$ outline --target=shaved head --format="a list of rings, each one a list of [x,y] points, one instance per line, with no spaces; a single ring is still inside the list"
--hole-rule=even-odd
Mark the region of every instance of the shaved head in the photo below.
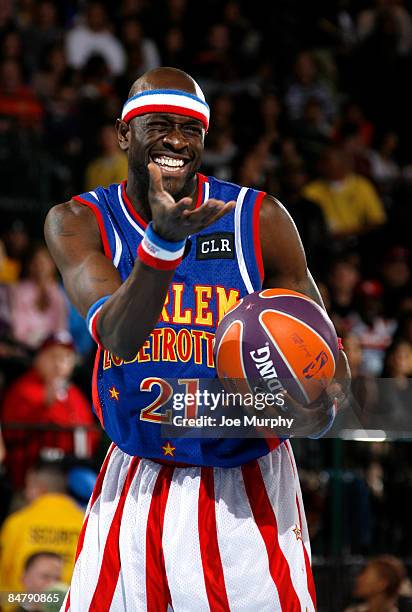
[[[192,77],[183,71],[170,67],[160,67],[147,72],[134,82],[129,92],[129,98],[141,92],[159,89],[172,89],[181,90],[195,95],[205,101],[204,95],[200,87]]]

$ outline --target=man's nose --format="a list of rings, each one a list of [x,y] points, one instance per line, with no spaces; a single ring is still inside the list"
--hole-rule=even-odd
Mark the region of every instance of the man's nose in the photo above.
[[[175,150],[181,151],[188,146],[188,142],[184,135],[178,127],[173,127],[175,128],[171,129],[163,139],[164,144],[169,146]]]

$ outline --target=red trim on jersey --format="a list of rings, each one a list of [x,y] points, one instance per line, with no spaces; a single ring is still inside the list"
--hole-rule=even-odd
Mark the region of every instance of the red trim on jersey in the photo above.
[[[122,197],[127,209],[130,214],[134,219],[142,228],[142,229],[146,229],[148,224],[137,212],[134,207],[127,194],[126,189],[127,182],[126,180],[121,183],[121,193]]]
[[[315,586],[310,562],[308,553],[305,545],[302,538],[302,544],[304,556],[306,573],[307,577],[307,585],[310,596],[315,610],[316,610],[316,590]],[[296,497],[296,503],[298,512],[299,520],[299,526],[302,534],[302,524],[300,506],[297,494]]]
[[[140,458],[134,456],[131,460],[128,471],[120,496],[115,513],[113,517],[106,541],[99,576],[93,596],[89,608],[89,612],[100,612],[103,610],[109,610],[111,605],[119,576],[121,563],[120,556],[119,537],[122,518],[125,502],[140,462]]]
[[[203,202],[204,196],[204,185],[208,182],[207,177],[199,173],[197,173],[197,201],[196,199],[195,209],[199,208]]]
[[[93,370],[92,379],[92,395],[93,403],[97,416],[102,427],[104,428],[104,424],[103,413],[98,390],[98,372],[100,359],[102,348],[100,344],[99,344],[96,352]]]
[[[209,128],[204,114],[188,108],[184,107],[166,104],[148,104],[139,108],[132,109],[123,117],[123,121],[128,122],[135,117],[150,113],[167,113],[185,116],[195,118],[201,122],[206,130]]]
[[[111,259],[113,259],[113,255],[111,250],[110,245],[101,210],[94,204],[84,199],[79,196],[74,196],[72,199],[88,207],[94,214],[98,223],[99,228],[102,240],[105,255]]]
[[[230,608],[228,600],[218,542],[217,531],[215,505],[214,476],[213,468],[207,467],[202,467],[198,504],[198,523],[200,550],[205,584],[208,601],[211,610],[217,610],[220,612],[230,612]]]
[[[278,448],[281,443],[281,441],[279,438],[275,437],[276,438],[270,437],[264,439],[267,444],[268,448],[270,452]]]
[[[82,550],[89,518],[91,512],[96,501],[100,495],[107,470],[110,458],[115,447],[114,442],[110,446],[102,465],[96,480],[89,504],[90,509],[84,520],[79,536],[77,546],[75,558],[75,564]],[[65,606],[65,612],[69,611],[70,605],[70,590],[69,590]]]
[[[154,257],[147,253],[140,242],[140,244],[137,250],[137,254],[140,260],[145,264],[151,267],[156,269],[165,271],[169,270],[173,270],[182,262],[182,257],[170,261],[161,259]]]
[[[146,582],[147,612],[157,612],[160,610],[166,610],[169,603],[171,603],[171,599],[167,580],[162,542],[165,511],[169,493],[170,486],[174,471],[172,467],[164,466],[160,470],[154,487],[147,521],[146,540]]]
[[[241,467],[246,491],[255,522],[258,528],[265,545],[267,551],[269,566],[269,570],[277,589],[282,610],[301,610],[300,602],[292,583],[291,578],[289,565],[279,545],[277,521],[270,502],[258,462],[255,460]]]
[[[260,277],[262,282],[264,278],[264,269],[262,255],[262,251],[260,237],[260,213],[262,202],[267,193],[264,192],[260,192],[257,196],[254,204],[253,217],[253,239],[256,261]]]

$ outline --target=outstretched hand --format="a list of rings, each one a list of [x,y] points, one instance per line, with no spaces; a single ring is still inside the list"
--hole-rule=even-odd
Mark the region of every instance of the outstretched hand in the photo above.
[[[335,415],[338,403],[337,397],[333,393],[329,393],[327,389],[317,400],[306,406],[296,400],[285,391],[284,398],[288,407],[287,416],[294,419],[292,431],[295,437],[320,437],[328,430],[332,423]]]
[[[162,237],[167,240],[176,241],[182,240],[191,235],[210,225],[232,210],[236,204],[234,200],[226,202],[212,198],[207,200],[200,208],[193,209],[192,197],[185,197],[176,202],[172,195],[165,191],[163,186],[161,170],[155,163],[149,162],[148,167],[150,179],[148,197],[152,215],[153,229]]]
[[[283,408],[272,404],[266,406],[261,416],[268,417],[282,417],[288,419],[292,419],[292,426],[283,430],[281,425],[277,430],[279,433],[294,437],[307,437],[316,438],[321,437],[327,433],[332,425],[337,411],[342,404],[343,392],[341,385],[335,381],[332,381],[322,394],[311,404],[305,405],[293,398],[285,388],[281,392],[284,402]]]

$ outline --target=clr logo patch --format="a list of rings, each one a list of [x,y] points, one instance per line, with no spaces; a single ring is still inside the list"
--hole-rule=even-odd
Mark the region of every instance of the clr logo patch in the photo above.
[[[222,259],[234,259],[235,255],[234,240],[234,234],[230,232],[218,232],[220,233],[209,234],[197,237],[196,252],[196,259],[199,260]]]

